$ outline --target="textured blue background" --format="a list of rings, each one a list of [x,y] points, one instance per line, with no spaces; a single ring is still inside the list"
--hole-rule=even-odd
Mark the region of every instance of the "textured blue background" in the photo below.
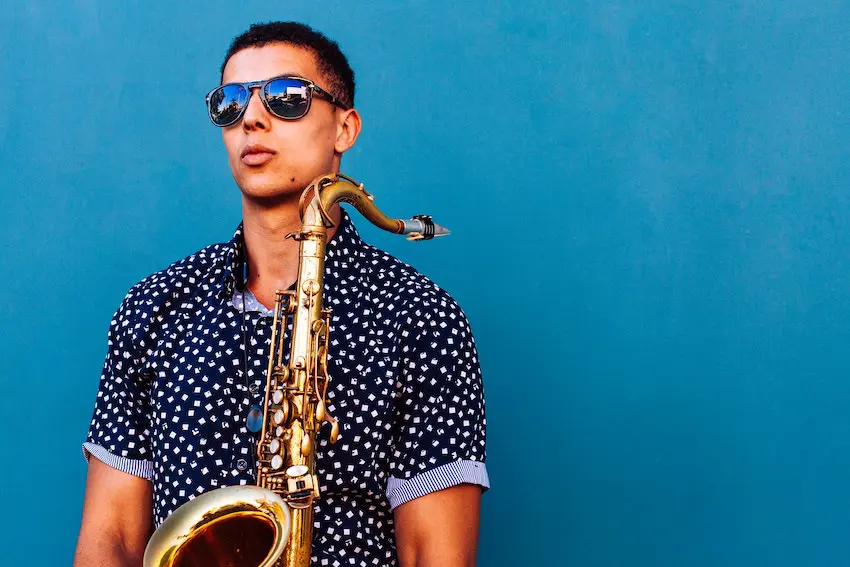
[[[303,19],[339,41],[357,69],[364,132],[343,170],[367,183],[385,210],[398,216],[428,211],[455,231],[451,239],[414,246],[360,224],[367,239],[415,265],[452,293],[466,310],[478,339],[485,376],[489,424],[488,462],[494,487],[484,498],[480,565],[679,566],[850,566],[850,390],[847,349],[850,327],[847,167],[850,144],[850,6],[829,0],[543,2],[322,2],[293,6],[208,0],[191,8],[176,2],[17,1],[0,9],[0,228],[3,244],[0,302],[0,373],[2,565],[70,565],[79,519],[86,470],[79,447],[88,427],[110,317],[130,284],[209,243],[228,238],[239,219],[239,201],[216,129],[208,124],[202,104],[230,39],[258,19]]]

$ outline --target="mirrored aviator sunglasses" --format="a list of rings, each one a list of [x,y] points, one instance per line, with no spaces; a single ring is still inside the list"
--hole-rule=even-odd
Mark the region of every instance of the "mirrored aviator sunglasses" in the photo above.
[[[221,127],[229,126],[240,120],[248,104],[253,89],[259,88],[259,94],[264,105],[271,114],[284,120],[296,120],[308,114],[314,94],[343,109],[349,109],[342,102],[307,79],[296,77],[276,77],[268,80],[244,83],[228,83],[215,88],[207,95],[206,100],[210,119],[214,125]]]

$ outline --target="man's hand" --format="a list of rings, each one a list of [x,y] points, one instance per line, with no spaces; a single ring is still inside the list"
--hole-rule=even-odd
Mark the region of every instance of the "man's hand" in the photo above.
[[[152,485],[149,481],[115,469],[90,456],[81,528],[74,560],[74,567],[141,567],[145,548],[152,531]]]
[[[461,484],[414,499],[399,506],[394,511],[397,548],[401,567],[474,567],[476,559],[480,512],[481,486],[469,484]]]

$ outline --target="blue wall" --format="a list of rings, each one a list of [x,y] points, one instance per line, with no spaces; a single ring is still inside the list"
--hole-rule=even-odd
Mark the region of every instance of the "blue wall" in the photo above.
[[[208,124],[202,104],[230,39],[256,20],[298,18],[338,39],[357,69],[365,130],[343,169],[367,184],[387,211],[402,215],[428,211],[456,231],[448,240],[413,246],[361,225],[369,240],[415,265],[457,297],[476,331],[485,377],[489,425],[489,464],[494,488],[484,498],[480,565],[671,566],[850,566],[850,388],[847,346],[850,335],[850,197],[846,191],[850,142],[850,6],[824,0],[543,2],[317,2],[288,7],[209,0],[192,9],[175,2],[26,1],[0,10],[0,229],[3,241],[0,317],[2,490],[2,564],[36,566],[70,564],[78,526],[86,468],[79,447],[88,427],[110,317],[131,283],[208,243],[228,238],[239,219],[239,201],[216,130]]]

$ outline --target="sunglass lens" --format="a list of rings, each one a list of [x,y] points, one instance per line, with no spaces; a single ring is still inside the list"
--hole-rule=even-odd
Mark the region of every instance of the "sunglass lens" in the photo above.
[[[239,85],[223,85],[213,92],[209,101],[209,111],[210,117],[214,124],[221,126],[226,126],[232,124],[239,118],[247,100],[247,90],[243,87]]]
[[[305,115],[309,106],[309,87],[301,81],[290,79],[279,79],[269,82],[265,89],[265,97],[271,111],[280,118],[287,119],[296,119]]]

